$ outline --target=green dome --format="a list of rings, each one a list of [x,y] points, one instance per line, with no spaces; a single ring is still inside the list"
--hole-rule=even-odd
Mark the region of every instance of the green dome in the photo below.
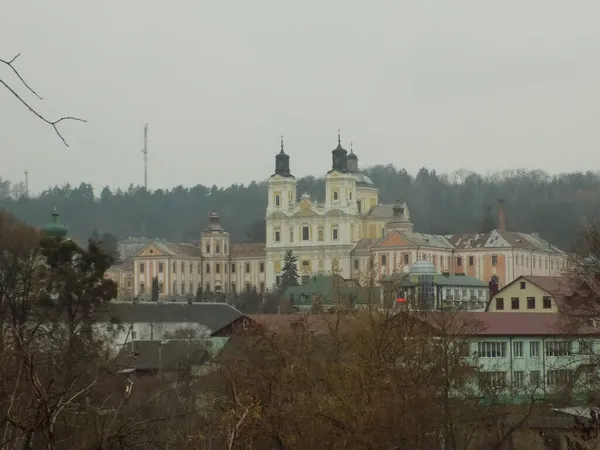
[[[55,207],[54,208],[51,221],[46,225],[42,229],[45,235],[49,237],[64,238],[68,233],[68,228],[64,225],[59,222],[59,215]]]

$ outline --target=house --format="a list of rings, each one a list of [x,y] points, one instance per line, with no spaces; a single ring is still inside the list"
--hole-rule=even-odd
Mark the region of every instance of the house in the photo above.
[[[575,290],[571,281],[564,277],[522,275],[512,282],[500,290],[491,298],[486,310],[490,312],[522,312],[545,313],[558,313],[569,297],[573,294]]]
[[[334,305],[357,307],[355,306],[379,304],[381,295],[379,286],[361,286],[357,280],[345,279],[338,275],[318,275],[312,277],[307,281],[301,285],[288,287],[282,297],[292,302],[294,307],[305,310],[319,305],[328,308]]]
[[[178,337],[195,339],[230,335],[237,324],[242,322],[246,316],[228,304],[224,303],[195,303],[131,302],[116,302],[105,304],[102,309],[96,311],[98,332],[103,333],[113,341],[116,349],[120,349],[123,345],[136,340],[143,341],[147,340],[156,341]]]

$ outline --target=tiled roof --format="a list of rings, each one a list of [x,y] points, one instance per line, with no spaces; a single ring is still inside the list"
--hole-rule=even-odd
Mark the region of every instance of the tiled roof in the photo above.
[[[366,217],[376,219],[391,219],[393,216],[393,204],[380,204],[371,208],[366,215]]]
[[[522,277],[554,296],[572,295],[575,290],[574,284],[567,277],[543,276],[539,276],[523,275]]]
[[[363,304],[377,302],[380,298],[380,292],[379,287],[373,286],[372,287],[362,286],[355,280],[347,280],[338,275],[330,276],[321,275],[312,277],[308,283],[301,285],[288,287],[284,294],[284,298],[289,299],[294,296],[294,304],[312,304],[312,295],[319,294],[323,297],[323,303],[328,304],[334,303],[334,295],[344,295],[355,294],[355,304]]]
[[[227,303],[216,303],[200,302],[191,304],[176,302],[171,303],[145,302],[136,303],[128,302],[108,302],[103,309],[96,311],[100,321],[114,321],[124,323],[142,322],[147,323],[166,323],[199,324],[206,326],[212,334],[219,331],[245,315]]]
[[[413,243],[418,246],[433,247],[439,248],[452,249],[453,247],[446,237],[441,235],[435,235],[415,232],[401,231],[400,233]]]
[[[265,243],[245,243],[241,244],[231,244],[231,255],[234,257],[265,257],[266,254],[265,249]]]
[[[445,238],[457,249],[503,248],[518,248],[530,250],[549,251],[563,253],[561,250],[536,235],[524,233],[494,230],[488,233],[478,233],[464,234],[446,235]]]
[[[133,260],[130,258],[128,258],[126,259],[117,265],[117,266],[120,270],[127,271],[133,271]]]
[[[358,242],[352,250],[352,253],[357,252],[368,252],[370,249],[379,239],[362,238],[362,239],[358,241]]]
[[[575,323],[570,322],[567,316],[561,314],[516,312],[512,313],[477,312],[457,312],[453,317],[453,323],[457,330],[468,324],[468,329],[473,330],[470,334],[480,336],[535,336],[558,335],[571,335],[575,334],[588,335],[600,335],[600,329],[584,325],[577,324],[577,330],[573,329]],[[442,313],[433,312],[431,315],[433,324],[435,325],[436,317],[440,317]]]
[[[116,357],[114,363],[119,370],[124,369],[147,370],[151,371],[164,370],[169,371],[183,369],[189,364],[201,364],[210,359],[209,347],[211,346],[210,340],[201,340],[173,339],[172,340],[162,341],[157,340],[137,341],[133,342],[133,349],[131,344],[125,345]]]

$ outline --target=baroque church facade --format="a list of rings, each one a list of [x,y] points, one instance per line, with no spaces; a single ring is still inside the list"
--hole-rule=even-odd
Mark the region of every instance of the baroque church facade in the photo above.
[[[371,179],[359,170],[357,155],[344,149],[338,132],[337,146],[331,151],[331,169],[325,174],[325,198],[317,199],[305,192],[298,197],[297,182],[291,171],[289,155],[285,153],[282,140],[280,152],[275,156],[275,172],[268,178],[268,195],[266,213],[266,243],[233,244],[215,209],[209,214],[207,226],[196,242],[176,244],[158,240],[145,243],[125,264],[111,272],[119,285],[131,297],[150,297],[153,277],[158,278],[160,297],[189,296],[199,290],[228,294],[255,288],[260,292],[270,291],[278,285],[281,279],[285,254],[290,249],[297,258],[300,282],[308,282],[313,275],[336,273],[345,278],[365,280],[365,276],[377,278],[407,271],[417,261],[430,261],[439,273],[466,274],[487,282],[496,277],[500,288],[522,275],[558,276],[564,273],[568,255],[537,235],[507,231],[501,207],[498,229],[488,233],[434,235],[413,231],[408,205],[401,198],[392,204],[381,204],[378,190]]]

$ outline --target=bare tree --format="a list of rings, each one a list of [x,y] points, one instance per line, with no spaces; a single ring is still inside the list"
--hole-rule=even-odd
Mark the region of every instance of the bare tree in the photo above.
[[[51,126],[62,141],[66,147],[70,146],[60,132],[58,126],[61,122],[70,120],[73,121],[86,122],[86,120],[71,116],[64,116],[54,120],[48,119],[33,106],[30,101],[26,100],[23,95],[17,92],[17,89],[10,86],[8,81],[0,77],[0,84],[4,86],[13,96],[33,114],[40,120]],[[4,59],[0,59],[0,63],[8,67],[17,80],[25,87],[27,91],[39,100],[44,100],[26,81],[22,76],[16,67],[15,64],[20,55],[20,53],[8,60]]]

